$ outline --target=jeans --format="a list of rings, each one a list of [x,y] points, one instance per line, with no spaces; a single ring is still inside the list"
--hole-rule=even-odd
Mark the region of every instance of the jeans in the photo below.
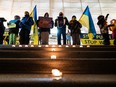
[[[65,30],[67,29],[62,28],[58,28],[57,37],[58,45],[61,45],[61,34],[63,38],[63,45],[66,45],[66,31]]]

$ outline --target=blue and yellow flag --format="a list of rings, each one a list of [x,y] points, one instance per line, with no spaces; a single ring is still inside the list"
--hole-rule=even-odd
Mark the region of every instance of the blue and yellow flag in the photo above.
[[[32,37],[34,41],[34,43],[32,44],[37,45],[38,45],[38,33],[37,22],[36,24],[37,20],[37,10],[36,5],[30,15],[33,19],[34,20],[34,24],[31,28],[32,33]]]
[[[96,36],[96,32],[93,21],[90,11],[88,6],[87,6],[80,19],[79,20],[80,23],[84,26],[90,30],[88,30],[89,38],[92,39]]]

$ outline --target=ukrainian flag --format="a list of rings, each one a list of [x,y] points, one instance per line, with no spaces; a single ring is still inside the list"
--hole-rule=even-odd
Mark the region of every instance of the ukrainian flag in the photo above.
[[[34,20],[34,24],[31,28],[32,34],[32,38],[34,41],[34,43],[32,44],[37,45],[38,45],[38,33],[37,22],[36,24],[37,20],[37,8],[35,7],[37,7],[36,5],[30,15],[33,19]]]
[[[89,29],[88,31],[89,35],[88,33],[90,39],[92,39],[96,36],[96,32],[93,21],[90,11],[88,6],[87,6],[80,19],[79,20],[80,23],[84,26]]]

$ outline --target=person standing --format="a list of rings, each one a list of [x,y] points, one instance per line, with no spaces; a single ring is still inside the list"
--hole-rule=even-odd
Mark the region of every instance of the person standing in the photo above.
[[[66,34],[66,37],[67,45],[71,45],[71,33],[69,29]]]
[[[5,30],[5,27],[3,23],[4,22],[7,20],[3,18],[0,18],[0,44],[3,44],[3,39],[4,39],[3,35]]]
[[[79,29],[83,27],[82,26],[76,19],[76,16],[74,16],[76,15],[72,16],[72,19],[69,24],[69,29],[71,30],[71,34],[73,42],[73,45],[80,45],[80,36],[81,30]]]
[[[14,18],[15,19],[8,22],[10,23],[7,23],[9,30],[9,44],[16,44],[16,39],[18,35],[19,31],[19,29],[20,17],[17,15],[15,15]]]
[[[110,29],[112,32],[112,37],[114,40],[114,45],[116,45],[116,19],[112,19],[110,22],[112,26],[111,25]]]
[[[31,29],[31,27],[34,23],[32,16],[31,18],[28,11],[25,11],[25,16],[24,16],[19,24],[21,28],[20,35],[20,44],[24,44],[28,45],[29,44],[29,40],[30,40],[29,36]]]
[[[47,24],[48,27],[44,26],[43,27],[38,26],[39,27],[40,37],[41,37],[41,43],[42,45],[48,45],[49,44],[49,34],[50,34],[50,28],[53,28],[53,25],[54,25],[53,20],[51,20],[49,21],[49,24]],[[49,18],[49,14],[47,12],[44,14],[44,19],[46,19]],[[37,24],[39,24],[40,20],[37,21]],[[43,22],[45,23],[48,22],[47,20]],[[50,24],[50,25],[52,25],[52,27],[50,27],[48,25]],[[52,19],[52,18],[51,18]]]
[[[103,15],[98,16],[98,20],[97,25],[99,26],[101,34],[102,34],[104,40],[103,44],[106,45],[110,45],[109,33],[108,28],[109,27],[107,23],[107,19],[109,14],[107,14],[105,18]]]
[[[70,24],[68,22],[68,21],[67,17],[64,17],[64,15],[61,11],[59,14],[59,15],[55,21],[55,25],[57,28],[57,39],[58,45],[61,45],[61,34],[63,37],[63,45],[66,45],[66,25]]]

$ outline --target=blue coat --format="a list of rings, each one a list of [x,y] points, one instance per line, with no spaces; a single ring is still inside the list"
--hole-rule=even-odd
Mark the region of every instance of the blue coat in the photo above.
[[[34,23],[33,18],[28,16],[25,16],[25,18],[24,16],[19,24],[22,29],[25,28],[23,29],[31,30],[31,27]]]

